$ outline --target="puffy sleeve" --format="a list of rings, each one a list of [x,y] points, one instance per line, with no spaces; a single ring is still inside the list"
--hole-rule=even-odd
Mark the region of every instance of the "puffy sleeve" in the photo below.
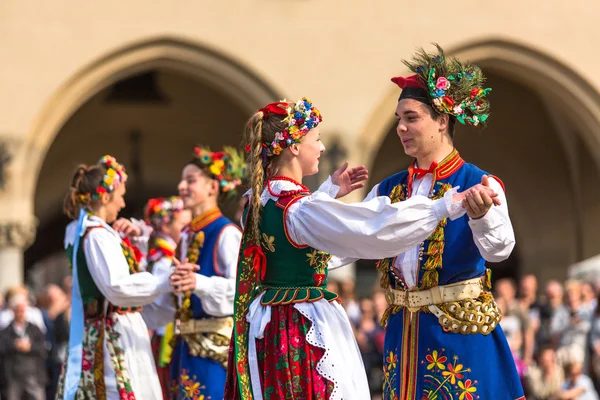
[[[490,186],[498,195],[501,205],[492,207],[482,218],[475,220],[470,220],[469,223],[473,236],[474,241],[484,259],[491,262],[499,262],[507,259],[510,255],[515,245],[515,238],[513,229],[509,215],[506,197],[503,189],[501,185],[497,180],[490,177],[489,180]]]
[[[126,307],[146,305],[156,300],[161,294],[169,292],[170,288],[168,277],[160,279],[148,272],[142,272],[130,275],[128,265],[117,237],[107,230],[101,228],[91,230],[84,243],[84,253],[92,277],[100,292],[114,305]]]
[[[298,199],[288,206],[286,214],[286,222],[290,239],[298,245],[307,245],[339,256],[368,259],[392,257],[405,251],[426,239],[435,229],[441,219],[448,218],[455,219],[465,214],[461,204],[451,202],[454,189],[447,192],[443,199],[432,200],[422,196],[414,196],[405,201],[392,204],[388,196],[378,196],[361,203],[346,204],[331,198],[327,193],[319,192]]]
[[[204,311],[211,315],[219,317],[233,315],[233,307],[236,285],[237,263],[242,234],[239,228],[234,225],[228,225],[222,229],[216,245],[216,258],[217,268],[220,272],[222,276],[213,276],[209,277],[198,274],[196,276],[196,288],[193,292],[200,298]]]

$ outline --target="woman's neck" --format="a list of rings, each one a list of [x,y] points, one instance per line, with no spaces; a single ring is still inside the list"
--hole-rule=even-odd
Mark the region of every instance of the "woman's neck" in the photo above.
[[[292,179],[299,183],[302,183],[303,174],[300,168],[292,165],[284,165],[286,166],[281,166],[277,169],[273,175],[276,176],[284,176]]]

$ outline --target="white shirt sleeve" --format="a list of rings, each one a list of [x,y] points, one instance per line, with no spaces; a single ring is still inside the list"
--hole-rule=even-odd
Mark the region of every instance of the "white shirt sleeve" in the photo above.
[[[436,228],[440,220],[448,217],[454,219],[464,214],[464,210],[459,203],[452,203],[452,196],[456,191],[450,189],[442,199],[432,200],[422,196],[415,196],[405,201],[392,204],[388,196],[380,196],[361,203],[346,204],[332,198],[324,193],[317,192],[298,200],[289,206],[286,222],[291,240],[300,245],[308,245],[335,255],[368,259],[376,259],[394,256],[405,251],[426,239]]]
[[[194,293],[200,298],[204,311],[209,314],[218,317],[232,315],[236,286],[237,264],[242,235],[242,233],[238,227],[234,225],[227,225],[221,232],[217,244],[216,255],[217,267],[223,276],[216,276],[208,277],[198,274],[196,276],[196,286]]]
[[[169,278],[161,280],[147,272],[141,272],[134,274],[130,274],[128,265],[117,237],[106,229],[93,229],[89,233],[84,243],[84,251],[90,273],[97,287],[110,303],[122,307],[141,306],[151,303],[162,294],[170,291]]]
[[[360,258],[347,257],[343,257],[333,256],[328,264],[328,269],[333,270],[347,265],[355,262],[359,260]],[[364,202],[371,200],[376,197],[378,197],[378,192],[379,184],[376,184],[368,194],[363,201]]]
[[[155,302],[143,307],[142,315],[149,330],[156,330],[175,320],[175,314],[176,310],[173,295],[171,292],[160,295]],[[152,274],[161,281],[169,278],[173,269],[174,269],[172,260],[166,257],[163,257],[155,262],[152,267]]]
[[[139,228],[141,232],[141,236],[136,236],[131,238],[131,243],[135,246],[145,255],[148,253],[149,247],[149,241],[153,231],[152,227],[148,226],[143,220],[139,220],[131,217],[131,223],[135,226]]]
[[[501,202],[501,206],[494,206],[480,219],[469,221],[473,236],[474,241],[484,259],[491,262],[499,262],[507,259],[510,255],[515,245],[515,237],[508,211],[507,200],[504,192],[499,182],[493,178],[489,178],[490,187],[498,194],[498,198]]]

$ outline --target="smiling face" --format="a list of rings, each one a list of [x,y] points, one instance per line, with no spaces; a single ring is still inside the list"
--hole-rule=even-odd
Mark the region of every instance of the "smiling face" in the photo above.
[[[398,122],[396,131],[402,143],[406,154],[417,159],[424,157],[436,151],[441,145],[442,141],[442,137],[448,125],[448,115],[438,115],[435,120],[436,115],[431,108],[419,101],[409,98],[403,99],[398,102],[395,114]]]
[[[218,182],[208,176],[197,166],[193,164],[187,164],[183,170],[182,174],[182,178],[178,186],[179,194],[183,201],[185,209],[193,209],[210,198],[216,198],[219,193],[219,189]]]
[[[126,205],[124,198],[126,191],[126,183],[122,183],[110,193],[105,193],[97,200],[91,204],[96,206],[92,208],[96,214],[102,217],[106,223],[111,224],[116,220],[120,212]]]

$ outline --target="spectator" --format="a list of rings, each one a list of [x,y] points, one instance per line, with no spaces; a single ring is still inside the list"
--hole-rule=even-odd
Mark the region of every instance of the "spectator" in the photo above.
[[[557,355],[558,361],[562,366],[568,362],[578,361],[584,362],[585,358],[585,353],[588,336],[591,326],[590,318],[583,306],[582,301],[581,282],[574,280],[566,282],[565,286],[567,297],[567,307],[560,308],[553,317],[551,324],[551,332],[553,336],[553,342],[557,347]]]
[[[28,305],[27,298],[22,294],[13,295],[9,304],[14,316],[13,320],[8,327],[0,331],[0,354],[4,362],[4,380],[7,385],[7,399],[12,400],[23,400],[28,399],[45,400],[46,369],[39,367],[44,365],[46,354],[44,335],[37,326],[27,321],[26,316]]]
[[[592,381],[588,376],[584,375],[582,370],[583,366],[581,362],[574,362],[565,364],[565,373],[566,379],[557,398],[563,400],[571,400],[575,399],[580,400],[598,400],[599,398]]]
[[[35,325],[44,333],[47,331],[42,312],[37,308],[32,306],[28,306],[26,312],[26,320]],[[29,292],[27,288],[23,286],[15,286],[7,290],[5,297],[5,300],[9,305],[12,297],[20,294],[24,296],[29,300]],[[13,311],[10,307],[0,312],[0,330],[5,328],[14,320]]]
[[[537,365],[531,366],[528,371],[527,388],[528,386],[529,397],[539,400],[552,400],[556,394],[558,394],[564,382],[564,374],[562,369],[557,362],[555,352],[551,347],[545,347],[539,350]]]
[[[521,359],[526,354],[532,353],[530,352],[532,351],[525,348],[526,342],[522,339],[525,338],[529,326],[528,313],[521,306],[516,297],[517,292],[515,281],[507,277],[499,280],[495,283],[496,300],[505,301],[506,305],[506,310],[502,317],[516,317],[519,321],[521,340],[520,339],[521,345],[518,349],[514,349]],[[532,346],[534,341],[531,341],[531,343],[527,343]]]
[[[521,320],[515,315],[506,314],[507,305],[505,298],[498,298],[496,301],[500,312],[503,317],[500,322],[500,325],[505,334],[515,362],[519,376],[522,378],[525,376],[526,368],[525,364],[519,354],[519,351],[522,347],[523,338],[522,331]]]
[[[546,286],[545,293],[546,301],[540,309],[540,326],[537,333],[536,341],[538,346],[544,346],[552,344],[551,322],[556,314],[567,310],[563,303],[564,292],[563,291],[563,287],[561,283],[557,281],[550,281]]]
[[[582,308],[584,313],[588,315],[590,319],[591,319],[597,307],[597,302],[595,290],[594,286],[588,282],[584,282],[581,284],[582,304]]]
[[[48,378],[48,384],[46,390],[46,397],[49,399],[54,399],[58,383],[62,362],[64,358],[61,358],[59,354],[59,347],[57,341],[57,326],[58,318],[69,305],[67,297],[61,288],[53,284],[49,284],[38,302],[43,313],[47,329],[46,338],[49,352],[47,362]]]
[[[537,296],[537,290],[538,286],[537,279],[534,274],[527,274],[521,278],[519,286],[519,303],[528,321],[527,329],[523,330],[524,334],[523,361],[528,365],[532,363],[534,353],[536,348],[535,341],[536,334],[540,328],[540,317],[541,305],[538,301]]]

